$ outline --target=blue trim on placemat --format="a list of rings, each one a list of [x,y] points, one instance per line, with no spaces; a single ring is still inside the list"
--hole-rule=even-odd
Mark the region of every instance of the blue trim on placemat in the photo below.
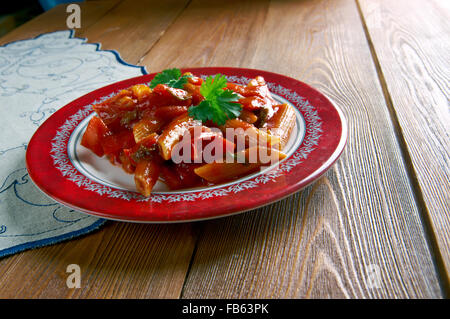
[[[103,225],[108,221],[104,219],[99,219],[91,224],[91,225],[75,231],[53,237],[51,237],[34,241],[17,245],[6,249],[0,250],[0,258],[20,252],[26,250],[45,246],[53,244],[74,238],[88,233],[97,229]],[[140,69],[143,75],[148,74],[145,66],[139,66],[128,63],[122,59],[119,53],[115,50],[101,50],[101,43],[91,43],[83,42],[82,45],[93,45],[96,47],[96,51],[102,51],[109,52],[113,53],[119,63],[128,66],[138,68]],[[69,38],[74,38],[83,40],[87,42],[87,38],[80,38],[74,37],[74,30],[61,30],[52,32],[43,33],[31,39],[36,39],[44,35],[60,32],[70,31]],[[10,42],[0,46],[1,47],[5,47],[10,44],[22,41],[31,40],[29,39],[23,39]]]
[[[9,255],[15,254],[22,251],[45,246],[57,243],[77,237],[88,233],[92,231],[97,229],[108,221],[104,219],[100,219],[95,222],[89,226],[69,233],[57,236],[39,240],[22,244],[5,249],[0,251],[0,258]]]
[[[142,74],[144,75],[148,74],[148,73],[145,66],[140,66],[132,64],[129,63],[123,60],[118,51],[114,50],[102,50],[101,48],[101,44],[99,43],[93,43],[83,42],[82,45],[92,45],[96,46],[96,51],[100,51],[109,52],[113,53],[115,55],[118,62],[124,65],[141,69]],[[86,41],[88,40],[88,38],[84,38],[74,37],[74,30],[70,29],[66,30],[61,30],[45,33],[40,34],[37,36],[33,38],[17,40],[6,43],[7,44],[0,45],[0,47],[5,47],[13,43],[30,40],[31,39],[37,39],[42,36],[49,34],[68,31],[70,32],[69,38],[76,39],[80,39]]]
[[[113,53],[116,57],[119,63],[121,63],[121,64],[133,67],[140,68],[143,75],[148,74],[147,70],[146,70],[145,66],[139,66],[128,63],[122,59],[118,51],[114,50],[101,50],[101,44],[99,43],[89,43],[85,42],[82,44],[89,45],[96,45],[96,51],[102,51],[109,52]],[[74,37],[74,30],[69,30],[71,31],[70,38],[74,38],[81,39],[86,41],[89,39],[85,38],[82,38]],[[57,32],[59,31],[54,31]],[[55,32],[50,32],[53,33]]]

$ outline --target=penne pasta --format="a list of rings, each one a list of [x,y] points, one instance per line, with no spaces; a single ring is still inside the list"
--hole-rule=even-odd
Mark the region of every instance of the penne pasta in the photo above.
[[[260,145],[263,144],[264,146],[275,147],[280,144],[280,137],[272,135],[263,130],[261,130],[250,124],[239,119],[232,119],[227,121],[221,129],[223,132],[225,137],[231,141],[236,142],[234,143],[238,146],[237,151],[256,145]]]
[[[296,121],[296,117],[294,109],[290,106],[286,104],[282,104],[277,106],[278,110],[276,110],[274,114],[267,122],[264,127],[274,136],[278,137],[280,140],[280,144],[281,150],[287,144],[288,140]]]
[[[289,106],[285,104],[278,105],[272,97],[264,78],[259,76],[244,85],[227,82],[227,77],[219,74],[214,77],[201,78],[187,72],[183,74],[177,69],[170,69],[156,75],[149,84],[138,84],[123,90],[106,100],[93,106],[96,115],[90,120],[80,143],[98,156],[105,156],[112,164],[121,166],[125,172],[133,174],[137,192],[149,197],[159,177],[171,189],[181,189],[227,182],[255,172],[265,166],[271,166],[287,156],[279,149],[285,146],[295,125],[296,117],[295,111]]]
[[[143,160],[138,163],[136,167],[134,178],[136,187],[139,192],[145,196],[150,196],[153,187],[157,181],[160,174],[161,165],[158,161],[153,159],[154,160]]]
[[[172,121],[165,127],[163,131],[158,140],[158,143],[161,157],[165,160],[169,160],[171,157],[172,151],[175,146],[181,139],[186,132],[192,127],[197,126],[202,124],[187,115],[188,114],[183,114]]]
[[[214,131],[209,128],[205,126],[201,126],[196,132],[194,129],[190,129],[190,133],[192,137],[192,159],[194,163],[200,163],[203,161],[207,163],[218,161],[222,160],[226,154],[230,152],[234,153],[235,148],[235,144],[229,140],[223,138],[222,132],[220,130]]]
[[[144,139],[150,135],[159,131],[163,125],[165,123],[155,118],[143,118],[143,119],[136,123],[133,127],[132,132],[133,130],[133,135],[136,143],[139,143]]]
[[[195,169],[194,172],[201,177],[209,182],[216,184],[221,183],[238,178],[256,171],[263,166],[266,166],[272,162],[276,162],[285,158],[285,154],[274,149],[257,146],[236,153],[234,162],[215,162],[201,166]],[[251,155],[256,155],[256,160],[252,160]],[[270,161],[263,159],[267,155]]]

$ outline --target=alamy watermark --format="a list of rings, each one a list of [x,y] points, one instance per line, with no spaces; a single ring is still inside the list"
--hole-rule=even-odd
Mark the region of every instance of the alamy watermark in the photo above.
[[[69,4],[66,8],[66,12],[71,14],[68,15],[68,16],[66,20],[66,24],[69,29],[81,28],[81,9],[79,5],[77,4]]]
[[[174,163],[231,163],[250,164],[257,163],[266,166],[270,166],[278,162],[280,159],[278,150],[280,149],[280,139],[276,136],[270,134],[264,129],[257,129],[253,126],[246,129],[240,128],[225,128],[225,136],[220,128],[205,128],[204,126],[198,125],[185,130],[180,140],[176,142],[171,152],[171,158]],[[169,133],[169,139],[171,138]]]
[[[67,273],[71,274],[67,277],[66,282],[66,284],[69,289],[78,288],[82,287],[81,286],[81,269],[79,265],[75,264],[69,264],[66,269],[66,273]]]

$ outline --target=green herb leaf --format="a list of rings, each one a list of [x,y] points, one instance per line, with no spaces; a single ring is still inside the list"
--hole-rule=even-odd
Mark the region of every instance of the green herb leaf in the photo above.
[[[188,114],[195,119],[200,120],[203,122],[210,120],[218,125],[225,125],[226,120],[238,117],[240,114],[242,109],[241,105],[235,102],[239,100],[239,95],[230,90],[224,90],[227,83],[226,77],[218,73],[214,78],[210,76],[203,82],[200,88],[200,92],[205,99],[196,106],[189,107]]]
[[[155,75],[155,76],[151,82],[149,83],[149,87],[152,88],[156,87],[159,84],[164,84],[174,88],[182,89],[184,85],[185,84],[186,84],[188,80],[187,80],[190,76],[186,75],[182,76],[181,74],[181,70],[176,68],[172,68],[174,69],[167,69]]]

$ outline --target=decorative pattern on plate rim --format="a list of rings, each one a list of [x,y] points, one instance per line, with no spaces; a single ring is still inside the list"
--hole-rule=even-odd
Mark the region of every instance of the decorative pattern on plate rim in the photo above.
[[[172,202],[185,201],[192,201],[222,196],[257,187],[260,184],[264,184],[273,181],[304,161],[308,156],[315,149],[322,134],[322,122],[315,109],[306,99],[295,92],[282,86],[273,83],[267,82],[268,87],[270,91],[286,98],[297,107],[305,118],[306,126],[306,136],[300,147],[296,150],[292,156],[282,162],[275,168],[262,173],[251,179],[235,183],[226,187],[202,190],[196,192],[173,194],[153,194],[149,197],[145,197],[135,192],[116,189],[95,182],[80,173],[72,164],[68,156],[67,147],[70,136],[73,131],[83,119],[92,113],[92,106],[106,100],[116,94],[117,92],[112,93],[83,107],[67,119],[64,124],[57,129],[56,134],[52,140],[51,156],[55,166],[67,180],[74,182],[77,186],[93,192],[113,198],[120,198],[128,201],[133,200],[140,202],[150,201],[160,203],[164,201]],[[226,76],[228,81],[239,84],[246,84],[251,80],[243,76]]]

